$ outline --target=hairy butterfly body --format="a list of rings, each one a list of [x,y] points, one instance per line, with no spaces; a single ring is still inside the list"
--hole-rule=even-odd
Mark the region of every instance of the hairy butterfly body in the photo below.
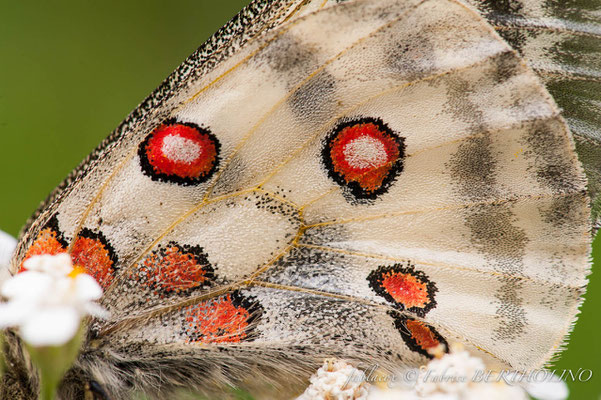
[[[586,148],[584,169],[578,160],[570,129],[536,72],[557,98],[563,92],[557,80],[594,79],[595,68],[580,75],[560,62],[552,75],[544,53],[528,52],[531,36],[505,41],[494,30],[522,33],[526,25],[552,26],[539,1],[524,1],[523,7],[494,8],[490,2],[442,0],[257,1],[251,4],[175,71],[50,197],[24,231],[10,270],[16,274],[30,255],[67,252],[104,287],[103,306],[111,312],[107,320],[91,320],[82,353],[62,385],[61,396],[70,399],[94,390],[112,399],[128,398],[137,391],[161,398],[182,387],[210,393],[230,384],[288,397],[297,392],[324,358],[334,357],[393,370],[422,364],[434,350],[458,341],[497,367],[525,370],[543,365],[559,350],[573,322],[585,288],[591,237],[591,198],[596,209],[597,121],[581,121],[576,104],[584,95],[582,91],[564,92],[568,121],[573,129],[587,122],[587,130],[575,130],[578,148]],[[7,357],[16,367],[5,379],[3,392],[32,397],[37,383],[25,379],[31,371],[15,336],[9,333]],[[556,43],[581,37],[574,25],[566,24]]]

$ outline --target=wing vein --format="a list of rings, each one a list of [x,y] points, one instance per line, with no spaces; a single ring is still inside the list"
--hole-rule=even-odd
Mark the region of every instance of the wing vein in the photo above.
[[[520,30],[524,30],[538,32],[546,32],[567,33],[578,36],[593,37],[591,38],[601,39],[601,31],[583,30],[577,30],[575,25],[571,27],[555,25],[555,26],[546,25],[543,23],[537,23],[537,21],[523,20],[517,21],[510,21],[519,23],[513,25],[498,23],[501,21],[495,21],[494,28],[499,31]]]
[[[499,55],[501,53],[497,53],[487,56],[486,58],[460,68],[451,69],[410,81],[384,90],[379,93],[372,96],[365,100],[347,108],[326,123],[325,126],[329,126],[337,121],[345,115],[347,115],[355,110],[368,103],[388,94],[405,89],[414,85],[436,79],[456,72],[460,72],[477,66],[483,64],[492,58]],[[280,164],[261,182],[256,186],[260,187],[266,184],[280,170],[291,161],[296,158],[299,154],[316,140],[322,134],[322,130],[311,135],[311,136],[301,147]]]
[[[546,121],[560,117],[560,113],[556,112],[544,117],[534,117],[518,121],[504,127],[500,127],[488,133],[500,133],[520,127],[526,122]],[[406,159],[416,155],[439,148],[464,141],[464,140],[477,137],[483,133],[478,131],[477,133],[454,140],[444,142],[434,146],[428,147],[407,155]],[[321,200],[331,194],[337,193],[343,189],[337,186],[322,194],[308,201],[304,204],[300,205],[300,210],[304,210],[311,205]]]
[[[408,10],[392,20],[380,26],[366,35],[354,42],[331,58],[327,60],[318,68],[299,83],[265,113],[251,128],[243,137],[234,150],[223,163],[216,176],[208,187],[204,197],[205,200],[211,196],[213,190],[219,181],[221,177],[232,161],[246,143],[266,120],[271,115],[294,94],[313,79],[329,65],[340,58],[349,51],[379,32],[396,23],[406,17],[410,13],[429,0],[421,0]]]
[[[524,275],[519,276],[514,273],[512,274],[494,271],[483,270],[465,266],[454,265],[446,263],[421,260],[414,257],[401,258],[382,255],[357,251],[348,250],[319,245],[299,243],[295,246],[321,251],[341,254],[358,257],[369,258],[400,263],[410,261],[420,265],[424,265],[456,271],[477,273],[490,276],[497,278],[499,277],[529,282],[537,284],[547,284],[553,287],[559,287],[571,289],[581,289],[581,285],[568,285],[559,283],[540,281]]]

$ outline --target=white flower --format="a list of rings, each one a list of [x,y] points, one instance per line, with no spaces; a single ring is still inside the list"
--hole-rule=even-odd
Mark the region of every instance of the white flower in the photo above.
[[[0,294],[9,301],[0,304],[0,328],[18,327],[20,336],[32,346],[57,346],[65,344],[74,337],[79,327],[81,318],[88,314],[104,318],[106,313],[95,301],[102,297],[102,290],[98,283],[89,275],[84,273],[78,268],[73,268],[70,256],[66,252],[56,255],[48,255],[34,256],[25,261],[24,266],[26,270],[7,280],[0,289]]]
[[[555,375],[554,376],[550,371],[545,380],[541,382],[537,381],[527,382],[524,387],[531,397],[540,400],[564,400],[568,398],[569,394],[568,388],[565,382]]]
[[[10,276],[9,267],[11,258],[16,247],[17,243],[16,239],[10,235],[0,230],[0,283],[11,277]]]
[[[369,386],[363,379],[364,373],[341,360],[326,360],[323,365],[310,379],[311,384],[306,390],[297,400],[319,400],[323,399],[332,400],[366,400]]]
[[[69,274],[73,269],[71,258],[68,253],[61,253],[54,255],[42,255],[30,257],[23,264],[26,269],[32,271],[36,271],[46,273],[50,275],[60,277]]]
[[[493,374],[487,379],[482,378],[488,370],[482,360],[471,355],[460,346],[456,345],[451,347],[451,353],[434,359],[420,369],[417,381],[413,388],[402,387],[384,390],[373,387],[370,391],[368,400],[416,400],[420,399],[435,400],[503,400],[507,399],[518,400],[525,400],[529,399],[527,392],[535,399],[544,400],[565,400],[568,395],[567,385],[549,372],[545,375],[549,377],[545,382],[530,382],[510,381],[506,378],[500,379],[498,375]],[[516,377],[520,377],[520,373],[515,373]]]
[[[434,359],[428,363],[427,368],[421,370],[415,388],[416,392],[423,396],[431,395],[436,393],[459,394],[467,391],[468,387],[472,382],[473,378],[479,371],[483,372],[485,369],[485,364],[479,358],[473,357],[466,351],[454,351],[451,353]]]

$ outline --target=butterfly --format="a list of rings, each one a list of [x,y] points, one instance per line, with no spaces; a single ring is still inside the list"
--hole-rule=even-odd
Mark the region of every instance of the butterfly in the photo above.
[[[456,341],[497,367],[524,370],[541,366],[562,348],[585,290],[592,228],[598,227],[598,115],[592,90],[598,82],[597,32],[589,29],[593,19],[542,1],[353,0],[327,1],[254,1],[187,60],[100,145],[47,200],[25,228],[11,266],[13,275],[31,255],[67,252],[101,284],[109,319],[90,321],[83,351],[61,386],[62,398],[75,398],[94,392],[110,399],[129,398],[136,390],[162,399],[180,387],[211,394],[230,384],[287,397],[300,392],[308,377],[326,358],[335,357],[357,363],[372,363],[389,370],[423,364],[435,349]],[[9,392],[32,398],[36,387],[15,335],[6,335],[14,368]]]

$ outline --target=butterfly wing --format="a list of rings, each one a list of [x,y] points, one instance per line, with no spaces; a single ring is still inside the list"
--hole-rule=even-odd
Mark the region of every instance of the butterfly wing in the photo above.
[[[536,76],[477,13],[453,0],[359,0],[343,2],[278,3],[265,9],[267,21],[282,23],[270,29],[268,22],[241,43],[239,35],[197,64],[193,58],[131,117],[88,165],[49,205],[23,237],[14,267],[33,254],[67,251],[105,287],[103,303],[111,312],[110,320],[91,323],[90,339],[77,367],[116,396],[125,396],[132,388],[150,392],[184,386],[208,391],[212,385],[302,382],[322,359],[332,356],[389,368],[424,363],[432,350],[457,340],[498,366],[525,369],[541,365],[560,348],[577,311],[589,267],[590,227],[586,180],[575,154],[573,141],[559,110]]]
[[[601,174],[601,166],[598,162],[601,158],[601,108],[600,104],[601,80],[601,3],[597,1],[575,1],[568,4],[560,1],[516,0],[503,2],[480,0],[469,0],[491,23],[502,37],[524,57],[541,78],[547,88],[557,102],[574,136],[577,151],[589,180],[588,190],[591,198],[593,221],[597,230],[600,225],[601,203],[599,181]]]

